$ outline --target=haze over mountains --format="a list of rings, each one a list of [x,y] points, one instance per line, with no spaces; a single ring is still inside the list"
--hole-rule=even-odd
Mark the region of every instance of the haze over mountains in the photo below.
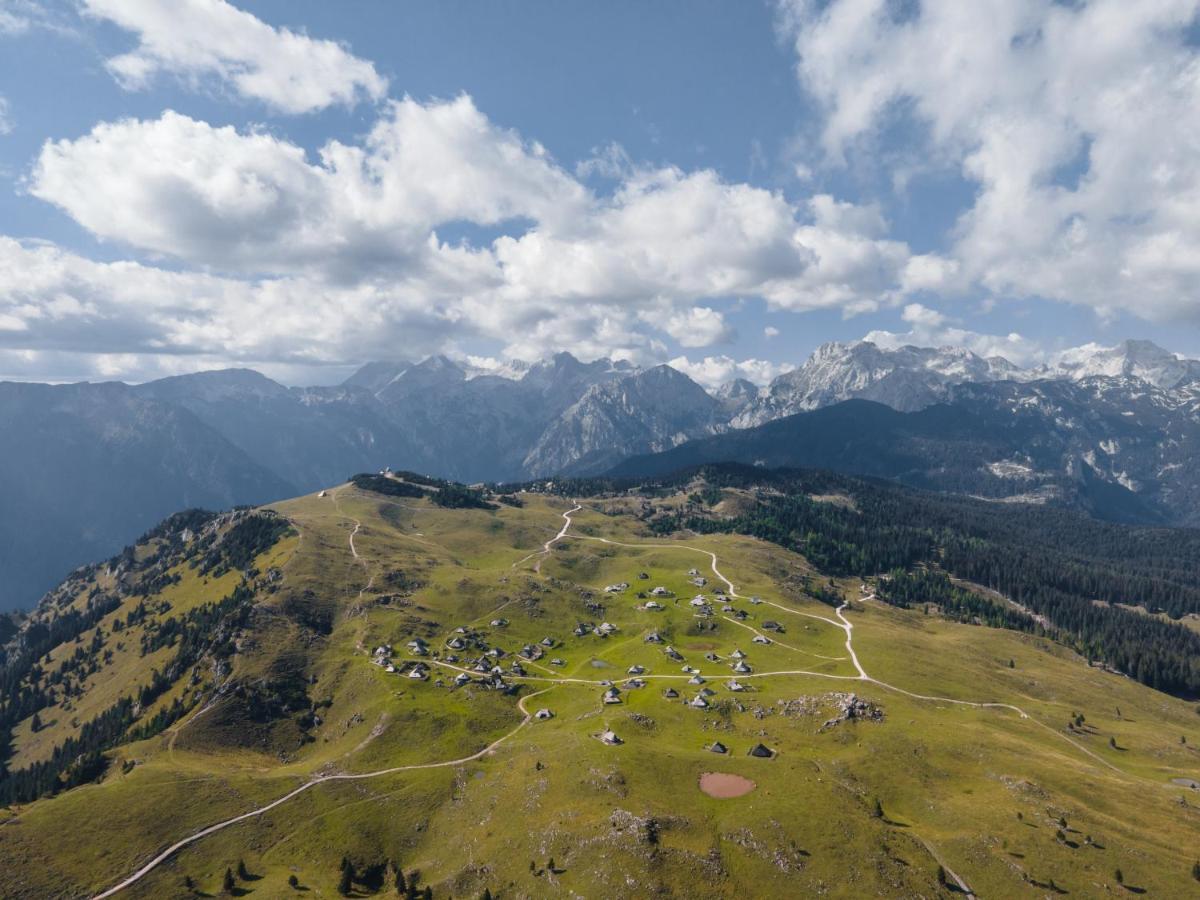
[[[645,369],[604,359],[585,363],[567,354],[490,373],[438,355],[417,363],[373,361],[337,387],[287,388],[249,369],[205,372],[141,384],[0,385],[0,488],[6,499],[0,512],[0,566],[9,576],[0,588],[0,609],[29,604],[73,566],[110,554],[169,513],[185,507],[260,503],[338,483],[352,473],[391,465],[467,482],[520,480],[563,474],[598,474],[640,455],[616,471],[645,474],[718,458],[773,465],[812,465],[895,478],[917,486],[992,497],[1072,504],[1109,518],[1197,524],[1200,493],[1200,362],[1182,359],[1150,343],[1129,341],[1113,349],[1084,348],[1064,354],[1052,365],[1029,369],[955,348],[883,348],[868,342],[823,345],[804,365],[760,389],[742,380],[710,392],[666,364]],[[847,399],[872,401],[829,410]]]

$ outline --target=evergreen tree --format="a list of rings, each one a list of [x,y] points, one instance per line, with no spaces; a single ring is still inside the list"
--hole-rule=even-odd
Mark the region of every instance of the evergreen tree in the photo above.
[[[339,880],[337,890],[343,896],[348,896],[352,890],[353,880],[353,868],[348,866],[342,869]]]
[[[243,859],[239,859],[237,865],[237,877],[241,880],[245,881],[250,879],[250,874],[247,869]]]
[[[39,731],[43,728],[43,723],[39,713],[35,712],[32,717],[30,725],[31,731],[35,733]]]
[[[422,896],[424,900],[432,900],[433,894],[431,887],[427,885],[424,889]]]
[[[232,870],[227,867],[224,874],[222,886],[223,892],[229,896],[233,893],[236,884]]]
[[[493,900],[492,896],[489,888],[485,888],[481,896],[480,900]]]
[[[875,797],[872,815],[873,817],[882,819],[884,814],[880,800]]]
[[[294,874],[290,874],[288,880],[288,885],[293,889],[298,889],[300,884],[298,877]]]
[[[1124,884],[1124,878],[1122,870],[1118,867],[1116,868],[1114,873],[1114,877],[1118,884]]]
[[[395,890],[398,895],[406,894],[408,889],[405,877],[401,867],[397,866],[395,870],[394,885]]]
[[[1192,868],[1192,876],[1196,881],[1200,881],[1200,861],[1196,861]]]

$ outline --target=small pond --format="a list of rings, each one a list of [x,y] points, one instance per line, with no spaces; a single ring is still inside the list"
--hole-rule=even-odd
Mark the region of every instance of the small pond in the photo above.
[[[701,791],[712,797],[724,799],[742,796],[754,790],[756,786],[754,781],[735,774],[707,772],[700,775],[699,786]]]

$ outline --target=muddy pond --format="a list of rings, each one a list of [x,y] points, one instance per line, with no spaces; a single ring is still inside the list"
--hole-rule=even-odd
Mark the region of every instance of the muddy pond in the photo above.
[[[709,772],[701,774],[699,784],[700,790],[711,797],[723,799],[733,798],[745,795],[755,789],[756,785],[754,781],[735,774]]]

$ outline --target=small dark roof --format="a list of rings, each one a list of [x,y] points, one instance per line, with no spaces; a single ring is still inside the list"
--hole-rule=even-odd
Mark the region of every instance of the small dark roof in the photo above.
[[[759,743],[750,748],[749,755],[762,758],[770,758],[774,756],[774,752],[763,744]]]
[[[664,692],[664,697],[675,698],[679,696],[677,691],[673,688],[667,688]]]
[[[707,748],[712,752],[717,753],[723,754],[727,752],[726,746],[719,742],[715,742]]]

